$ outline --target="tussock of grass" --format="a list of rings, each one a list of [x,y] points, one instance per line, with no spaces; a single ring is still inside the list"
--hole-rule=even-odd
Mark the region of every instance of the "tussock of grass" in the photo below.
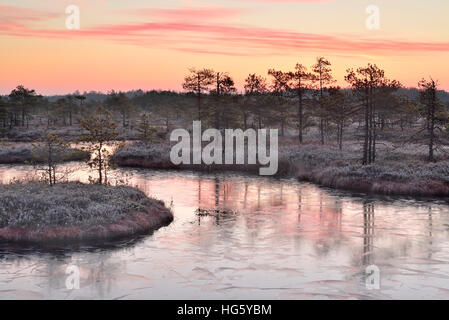
[[[173,216],[168,208],[160,201],[149,198],[141,191],[127,186],[107,186],[72,182],[56,184],[52,187],[44,183],[33,182],[29,183],[15,183],[8,185],[0,185],[0,239],[20,241],[30,241],[37,242],[57,240],[78,240],[119,237],[148,231],[171,221]]]

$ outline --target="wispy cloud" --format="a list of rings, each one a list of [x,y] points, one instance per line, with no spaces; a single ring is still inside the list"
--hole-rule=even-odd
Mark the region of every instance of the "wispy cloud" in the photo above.
[[[183,7],[168,9],[147,8],[137,9],[128,12],[134,14],[153,19],[169,21],[207,21],[221,19],[225,19],[238,16],[245,12],[245,9],[235,8],[226,8],[214,6],[210,6],[206,7]]]
[[[63,13],[59,13],[29,8],[20,7],[14,6],[0,6],[0,21],[3,22],[14,23],[19,24],[19,23],[44,21],[55,18],[63,16]]]
[[[324,3],[335,2],[338,0],[235,0],[233,1],[248,2],[258,2],[277,3],[283,3],[281,2],[288,3]]]
[[[382,54],[438,51],[443,52],[449,51],[449,42],[406,41],[399,39],[370,39],[352,35],[330,35],[307,33],[271,28],[265,28],[214,22],[209,21],[211,17],[227,17],[241,13],[240,9],[208,8],[192,8],[184,7],[173,9],[143,9],[135,11],[136,14],[153,16],[156,22],[150,22],[102,25],[80,30],[52,29],[35,28],[31,22],[54,18],[55,14],[48,12],[41,12],[37,13],[32,10],[15,7],[3,7],[2,16],[0,27],[0,35],[22,37],[88,39],[110,41],[127,44],[152,47],[158,46],[176,50],[187,50],[191,52],[230,55],[290,55],[305,51],[331,52],[335,54],[344,53],[359,54]]]

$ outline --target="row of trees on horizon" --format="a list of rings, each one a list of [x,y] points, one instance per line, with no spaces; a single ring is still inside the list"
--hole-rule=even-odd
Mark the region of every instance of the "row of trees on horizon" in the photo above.
[[[215,128],[260,128],[277,127],[284,136],[289,129],[294,129],[299,144],[306,143],[305,132],[316,127],[321,145],[327,143],[332,137],[336,138],[337,144],[341,150],[347,128],[356,126],[359,130],[352,130],[351,138],[361,139],[363,144],[363,164],[373,163],[376,158],[376,144],[380,133],[387,129],[413,130],[412,138],[429,146],[429,160],[434,161],[434,151],[445,143],[449,119],[448,106],[442,101],[437,80],[423,79],[418,83],[419,95],[415,98],[405,93],[399,81],[387,78],[384,71],[373,63],[363,67],[348,69],[345,78],[350,89],[335,86],[331,61],[320,56],[310,68],[299,63],[290,72],[270,68],[265,76],[250,73],[244,82],[244,93],[238,93],[232,76],[227,72],[205,68],[190,69],[183,82],[185,93],[148,91],[138,91],[131,94],[112,91],[101,101],[94,101],[79,93],[58,98],[52,101],[47,97],[40,96],[34,90],[18,86],[6,97],[0,99],[0,125],[4,131],[32,125],[49,125],[71,126],[79,122],[78,118],[87,117],[99,103],[115,115],[123,130],[132,126],[136,114],[145,114],[140,121],[148,121],[148,117],[165,125],[167,130],[180,121],[189,121],[198,119]]]
[[[399,81],[388,79],[384,71],[373,63],[363,67],[347,69],[345,80],[352,90],[346,90],[334,85],[335,81],[332,72],[330,61],[323,57],[318,57],[310,69],[300,63],[296,64],[295,69],[287,72],[274,69],[268,69],[269,81],[261,75],[251,74],[245,79],[243,100],[237,104],[240,111],[244,129],[248,128],[248,120],[252,119],[252,127],[262,128],[264,124],[277,123],[283,136],[285,128],[292,125],[297,129],[299,145],[304,142],[304,130],[312,126],[318,126],[321,144],[325,144],[325,139],[331,129],[335,132],[340,150],[342,149],[344,128],[357,121],[363,133],[363,154],[362,163],[366,165],[374,162],[376,158],[376,141],[378,137],[378,131],[383,130],[388,126],[411,127],[420,120],[424,119],[425,124],[415,137],[424,136],[429,148],[429,160],[434,162],[434,150],[443,143],[436,131],[442,131],[447,134],[446,126],[449,119],[448,106],[444,105],[438,97],[438,83],[432,79],[419,81],[420,94],[418,99],[412,101],[408,96],[396,94],[402,86]],[[191,69],[190,74],[185,77],[183,88],[196,94],[197,100],[197,118],[201,121],[204,117],[213,119],[216,128],[221,128],[221,122],[225,122],[224,127],[230,127],[229,115],[234,114],[228,109],[235,96],[236,89],[233,80],[227,72],[217,72],[211,69]],[[205,114],[202,109],[202,97],[206,93],[216,100],[207,108]],[[296,110],[292,108],[296,103]]]

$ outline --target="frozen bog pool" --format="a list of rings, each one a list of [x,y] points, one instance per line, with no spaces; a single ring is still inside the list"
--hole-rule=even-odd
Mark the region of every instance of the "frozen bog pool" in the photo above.
[[[208,174],[130,169],[120,169],[115,172],[121,179],[172,206],[176,218],[173,223],[149,235],[112,243],[97,243],[64,249],[15,246],[7,243],[0,243],[0,298],[11,299],[221,299],[387,299],[397,298],[440,299],[449,298],[449,205],[442,200],[419,201],[395,198],[382,198],[323,189],[312,184],[295,181],[227,173]],[[34,168],[25,166],[0,166],[0,180],[5,183],[13,178],[29,175]],[[67,266],[77,266],[80,271],[80,290],[70,290],[66,288]],[[70,179],[86,181],[93,172],[80,163],[71,163],[64,166],[72,169]],[[379,290],[366,285],[368,266],[378,268],[380,281]],[[206,209],[221,208],[235,213],[199,217],[194,213],[199,208]]]

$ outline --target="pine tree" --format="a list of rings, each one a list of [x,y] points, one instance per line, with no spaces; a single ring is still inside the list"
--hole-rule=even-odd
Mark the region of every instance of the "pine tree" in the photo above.
[[[96,182],[99,184],[107,184],[107,171],[110,169],[109,160],[111,153],[108,148],[118,143],[116,141],[119,135],[117,128],[117,124],[111,120],[111,113],[102,106],[99,105],[94,115],[86,119],[81,120],[81,124],[86,133],[82,135],[81,140],[89,145],[85,149],[91,153],[92,157],[87,162],[90,167],[96,169],[98,173],[98,179]]]

